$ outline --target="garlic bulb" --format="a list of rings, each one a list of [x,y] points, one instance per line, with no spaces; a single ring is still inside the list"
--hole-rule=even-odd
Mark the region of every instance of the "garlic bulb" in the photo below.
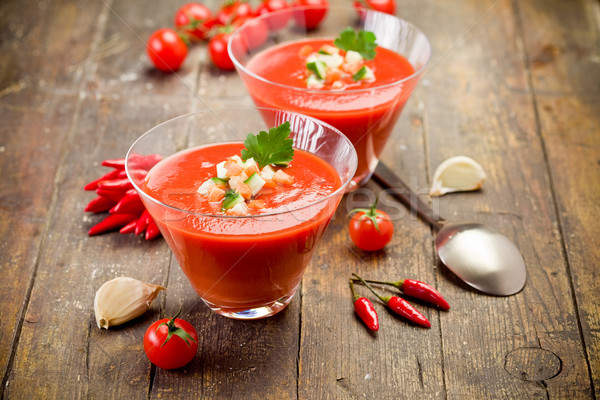
[[[94,302],[95,315],[98,327],[107,329],[111,326],[122,324],[139,316],[148,310],[151,304],[161,290],[167,290],[164,287],[151,284],[127,277],[119,277],[106,282],[97,290]]]
[[[476,161],[466,156],[456,156],[448,159],[441,163],[436,170],[433,177],[432,187],[429,194],[432,196],[440,196],[447,193],[461,191],[470,191],[480,189],[486,177],[485,171]]]

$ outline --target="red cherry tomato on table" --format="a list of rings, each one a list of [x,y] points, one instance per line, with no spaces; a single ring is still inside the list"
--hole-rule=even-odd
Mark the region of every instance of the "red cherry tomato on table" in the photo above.
[[[178,9],[175,15],[174,22],[176,27],[180,30],[184,31],[192,37],[199,40],[206,38],[207,34],[210,29],[210,25],[212,21],[212,13],[210,9],[204,5],[199,3],[188,3]]]
[[[178,70],[185,59],[187,55],[188,51],[187,45],[175,31],[168,28],[156,30],[149,38],[147,44],[147,53],[154,66],[163,72],[170,72]]]
[[[379,250],[389,243],[393,235],[394,230],[394,226],[386,212],[376,209],[377,205],[377,201],[367,209],[355,209],[350,212],[355,213],[352,217],[349,224],[349,232],[352,240],[356,246],[365,251],[374,251]]]
[[[310,30],[317,28],[325,17],[327,13],[329,5],[327,0],[296,0],[292,8],[304,7],[302,10],[294,10],[292,14],[297,24],[305,29]]]
[[[289,4],[284,0],[263,0],[261,4],[257,8],[255,12],[256,16],[260,16],[278,11],[278,15],[266,19],[268,25],[270,29],[274,31],[279,30],[285,27],[288,23],[291,17],[290,8]]]
[[[164,369],[172,369],[182,367],[190,362],[196,354],[198,347],[198,338],[197,333],[193,326],[187,321],[177,318],[179,311],[176,316],[171,319],[168,318],[159,320],[150,325],[144,336],[144,351],[151,362],[157,366]]]
[[[377,11],[393,15],[395,15],[396,11],[396,4],[395,0],[358,0],[353,3],[355,8],[362,18],[362,11],[366,9],[371,10]]]
[[[255,49],[263,45],[267,41],[269,34],[269,29],[264,20],[251,17],[241,18],[235,20],[233,26],[235,30],[245,24],[245,26],[239,36],[245,49]]]
[[[210,57],[214,65],[223,70],[234,70],[234,65],[228,53],[227,47],[228,41],[231,35],[230,33],[219,33],[213,37],[209,40],[208,47]]]
[[[244,1],[234,0],[232,1],[226,1],[216,14],[216,20],[219,25],[227,26],[231,24],[238,18],[251,17],[255,16],[254,12],[250,4]]]

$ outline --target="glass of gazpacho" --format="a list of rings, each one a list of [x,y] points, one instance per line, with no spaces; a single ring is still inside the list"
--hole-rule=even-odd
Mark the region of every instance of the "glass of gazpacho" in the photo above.
[[[313,253],[355,172],[358,157],[351,143],[338,129],[314,118],[283,110],[248,108],[225,108],[208,110],[178,117],[158,125],[141,136],[131,147],[126,158],[127,174],[171,249],[194,290],[211,309],[224,316],[240,319],[255,319],[273,315],[287,306],[299,285]],[[145,167],[147,159],[156,160],[157,154],[163,159],[149,169]]]
[[[317,8],[312,9],[276,12],[253,19],[234,32],[229,43],[229,54],[256,105],[260,107],[278,108],[309,115],[326,122],[342,131],[354,143],[358,156],[357,173],[349,186],[349,191],[365,183],[374,171],[382,151],[404,106],[418,82],[430,58],[431,48],[427,38],[418,28],[406,21],[391,15],[363,9],[359,13],[351,7],[322,10],[326,16],[318,24],[314,22]]]

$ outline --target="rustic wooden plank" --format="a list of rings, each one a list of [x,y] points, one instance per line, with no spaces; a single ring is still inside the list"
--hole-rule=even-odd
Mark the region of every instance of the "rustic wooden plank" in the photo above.
[[[385,309],[364,287],[356,286],[359,293],[372,299],[378,311],[381,326],[378,333],[371,333],[355,315],[348,281],[353,271],[365,277],[396,280],[410,278],[422,280],[437,286],[438,277],[432,247],[431,230],[396,201],[382,194],[380,198],[380,207],[388,213],[394,222],[395,234],[390,244],[382,251],[372,253],[360,251],[350,240],[347,227],[349,221],[348,214],[353,208],[368,206],[382,190],[376,184],[370,183],[365,187],[345,196],[303,280],[303,290],[299,390],[299,399],[397,398],[445,398],[443,369],[442,332],[440,322],[450,315],[421,303],[413,303],[432,322],[432,329],[428,330],[406,322]],[[381,158],[421,194],[427,194],[426,179],[426,159],[422,96],[424,88],[418,87],[406,106]],[[420,7],[410,2],[398,2],[399,15],[416,23],[420,12]],[[453,302],[453,294],[449,293],[448,301]]]
[[[519,10],[524,32],[524,46],[527,50],[541,133],[544,142],[550,170],[552,188],[556,198],[561,232],[561,239],[564,243],[577,305],[595,396],[600,398],[600,303],[597,294],[600,289],[600,282],[595,279],[600,258],[600,243],[596,227],[600,214],[598,204],[600,196],[600,172],[598,167],[600,158],[600,57],[599,50],[600,8],[597,1],[578,1],[565,4],[555,1],[549,8],[546,2],[530,2],[520,5]],[[560,21],[553,30],[538,28]]]
[[[52,4],[36,4],[26,8],[18,2],[3,2],[0,6],[0,50],[3,55],[0,62],[0,168],[3,177],[0,187],[0,233],[2,237],[2,251],[0,255],[0,269],[4,278],[0,286],[2,305],[0,312],[0,372],[1,378],[0,397],[6,388],[8,370],[14,346],[17,341],[33,277],[37,268],[40,247],[45,239],[49,211],[53,207],[54,182],[63,152],[64,142],[71,128],[77,98],[76,89],[80,82],[79,68],[85,59],[90,43],[80,41],[67,49],[63,44],[81,36],[88,35],[94,25],[91,16],[98,10],[97,6],[88,7],[90,14],[81,15],[77,25],[73,20],[77,13],[76,4],[58,1]]]
[[[468,2],[459,10],[447,10],[451,15],[442,22],[430,15],[424,21],[440,60],[427,75],[430,87],[426,101],[428,143],[430,151],[430,171],[448,157],[459,154],[471,156],[482,164],[488,173],[488,179],[481,192],[445,196],[439,200],[441,215],[452,220],[476,220],[493,226],[513,239],[522,250],[528,269],[528,281],[524,290],[515,296],[504,298],[489,297],[469,290],[456,297],[454,309],[443,322],[444,371],[448,398],[499,397],[520,398],[543,397],[587,397],[591,395],[586,358],[581,345],[568,273],[561,245],[557,240],[560,236],[545,163],[544,149],[540,139],[522,51],[519,45],[521,39],[513,2]],[[444,293],[451,293],[462,288],[442,280],[440,286]],[[529,358],[519,356],[523,349],[532,348],[537,356]],[[530,28],[546,32],[547,27],[528,20]],[[533,376],[527,374],[535,367],[547,373]],[[548,365],[537,365],[533,360],[553,361]],[[512,363],[518,359],[522,363],[518,368]],[[563,369],[555,370],[558,362]],[[554,357],[543,357],[550,352]]]

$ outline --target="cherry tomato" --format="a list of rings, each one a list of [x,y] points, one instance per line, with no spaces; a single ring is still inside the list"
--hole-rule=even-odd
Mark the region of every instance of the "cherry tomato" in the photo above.
[[[288,23],[291,17],[290,8],[289,4],[284,0],[263,0],[256,10],[256,16],[259,16],[274,12],[279,12],[277,15],[266,19],[268,25],[270,29],[274,31],[279,30],[285,27]]]
[[[197,352],[198,346],[198,338],[197,333],[193,326],[187,321],[177,318],[179,312],[171,319],[166,318],[157,321],[150,325],[144,336],[144,351],[151,362],[157,366],[164,369],[172,369],[182,367],[191,361]]]
[[[352,240],[356,246],[365,251],[372,251],[379,250],[389,243],[393,235],[394,230],[394,226],[386,212],[376,209],[377,205],[377,200],[367,209],[355,209],[350,213],[357,213],[352,216],[349,225],[349,232]]]
[[[210,57],[214,65],[223,70],[234,70],[235,68],[233,63],[228,53],[227,47],[228,41],[231,35],[230,33],[225,32],[223,33],[219,33],[211,38],[208,44],[208,48]]]
[[[188,50],[187,46],[181,38],[174,30],[167,28],[156,30],[149,38],[147,44],[147,53],[150,59],[158,70],[166,72],[170,72],[178,70],[187,56]]]
[[[239,27],[245,25],[244,29],[241,33],[241,39],[245,49],[255,49],[263,45],[267,41],[269,34],[269,29],[264,20],[251,17],[238,18],[234,23],[234,29]]]
[[[396,11],[396,4],[395,0],[356,0],[353,4],[359,15],[359,16],[363,17],[363,10],[367,9],[381,12],[393,15],[395,15]]]
[[[238,18],[250,17],[255,16],[254,12],[250,4],[244,1],[236,0],[232,0],[234,1],[229,1],[224,4],[217,13],[216,18],[217,23],[224,26],[230,25],[232,23]]]
[[[190,36],[199,40],[206,38],[207,34],[210,29],[210,25],[212,20],[212,13],[210,9],[204,5],[199,3],[188,3],[178,9],[175,15],[174,22],[176,27],[190,35]]]
[[[325,17],[327,13],[329,5],[327,0],[296,0],[293,7],[295,8],[299,7],[303,7],[303,10],[293,10],[293,16],[297,24],[305,29],[310,30],[317,28]]]

